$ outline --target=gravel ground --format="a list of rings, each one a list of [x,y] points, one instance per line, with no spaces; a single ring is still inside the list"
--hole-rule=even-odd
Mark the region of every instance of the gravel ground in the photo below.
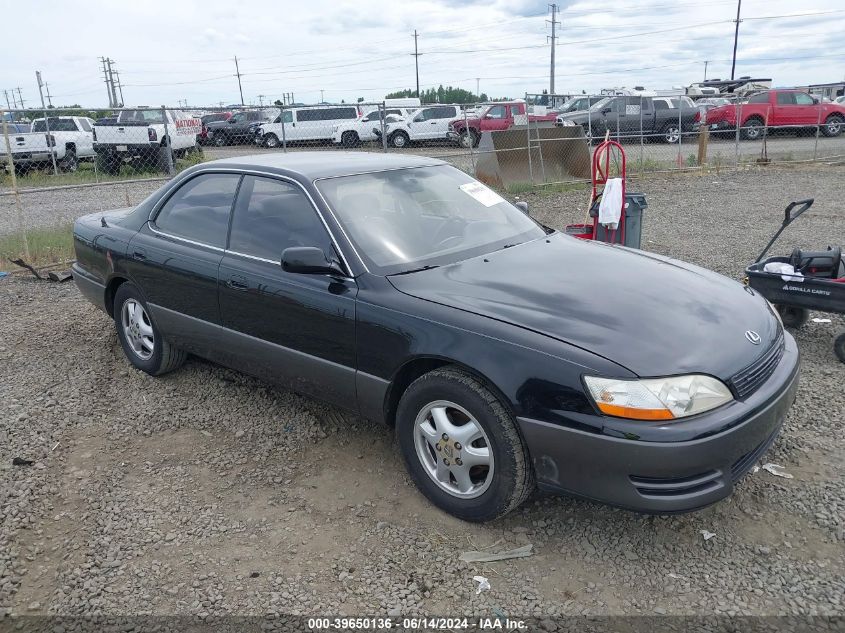
[[[832,338],[844,322],[810,323],[796,334],[803,357],[803,383],[780,438],[764,459],[784,466],[791,480],[761,470],[742,481],[733,497],[695,514],[667,517],[643,516],[583,501],[538,495],[507,518],[485,525],[467,525],[434,509],[415,491],[404,472],[390,431],[288,392],[276,390],[246,376],[193,359],[176,373],[157,379],[130,368],[123,356],[110,320],[82,299],[74,287],[7,277],[0,281],[0,456],[0,614],[392,614],[568,615],[573,614],[844,614],[845,606],[845,450],[840,440],[845,429],[845,367],[832,355]],[[841,207],[843,169],[814,167],[642,180],[629,186],[648,195],[644,248],[686,259],[737,278],[773,232],[787,201],[815,195],[817,203],[786,235],[780,248],[822,246],[845,237],[845,214]],[[525,195],[538,218],[556,227],[581,219],[587,191]],[[507,549],[532,542],[532,557],[496,563],[466,564],[457,559],[462,550]],[[493,588],[476,596],[473,575],[487,576]],[[11,466],[13,456],[34,460],[32,466]],[[701,530],[717,534],[705,542]]]

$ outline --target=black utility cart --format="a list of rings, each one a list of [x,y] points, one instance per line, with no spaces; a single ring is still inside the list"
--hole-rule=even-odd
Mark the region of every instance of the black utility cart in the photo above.
[[[845,314],[845,263],[842,258],[842,247],[829,247],[825,250],[808,252],[795,248],[789,256],[764,257],[785,228],[812,206],[814,199],[791,202],[785,209],[785,216],[781,226],[755,262],[746,268],[746,283],[774,304],[786,326],[798,328],[806,323],[810,310],[832,313]],[[840,360],[845,363],[845,330],[835,338],[834,351]],[[767,263],[789,264],[795,272],[770,272],[765,270]]]

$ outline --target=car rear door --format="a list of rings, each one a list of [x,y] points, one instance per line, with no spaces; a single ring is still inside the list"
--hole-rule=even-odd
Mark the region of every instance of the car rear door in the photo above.
[[[435,139],[446,139],[449,129],[449,123],[459,117],[456,106],[438,106],[434,108],[433,119],[429,128],[430,138]]]
[[[140,287],[162,330],[178,346],[202,355],[213,343],[207,331],[219,324],[217,285],[218,266],[223,257],[230,215],[241,176],[233,173],[213,172],[199,174],[183,182],[154,209],[153,218],[132,238],[127,251],[126,267],[129,278]]]
[[[221,334],[221,348],[229,355],[228,364],[301,392],[355,409],[355,305],[357,286],[354,279],[322,274],[302,274],[285,272],[280,263],[285,248],[301,246],[320,247],[330,258],[339,259],[331,238],[310,197],[298,183],[284,179],[247,175],[240,188],[231,226],[228,247],[219,267],[219,299],[222,323],[227,331]]]

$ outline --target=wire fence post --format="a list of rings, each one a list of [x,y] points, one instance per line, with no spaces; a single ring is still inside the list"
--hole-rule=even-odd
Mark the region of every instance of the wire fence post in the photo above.
[[[735,120],[735,167],[738,167],[740,163],[739,154],[739,146],[741,135],[742,107],[742,103],[736,103],[735,110],[736,115]]]
[[[815,138],[813,156],[813,161],[817,160],[818,149],[819,137],[820,133],[821,113],[821,108],[820,103],[817,109],[817,121],[815,133]]]
[[[526,107],[526,116],[527,148],[527,152],[529,171],[529,175],[532,185],[535,181],[534,178],[533,167],[533,163],[531,155],[531,146],[530,123],[527,117],[527,105]]]
[[[473,148],[474,143],[474,139],[473,135],[469,134],[468,117],[467,119],[466,107],[462,111],[464,119],[464,129],[466,134],[469,141],[468,143],[472,168],[472,174],[475,175],[476,169],[474,153]]]
[[[285,117],[285,110],[284,105],[281,108],[281,113],[280,115],[282,127],[282,137],[283,153],[287,152],[286,126]],[[290,111],[292,117],[293,115],[293,111]]]
[[[380,116],[380,125],[381,133],[382,151],[386,153],[388,149],[387,144],[386,131],[387,127],[386,118],[386,105],[383,101],[379,106]]]
[[[678,98],[678,139],[677,164],[679,169],[684,167],[682,155],[683,130],[682,109],[684,104],[681,95]]]
[[[21,231],[23,246],[23,253],[25,260],[30,260],[30,255],[27,232],[23,220],[23,212],[18,188],[14,162],[8,130],[8,124],[6,116],[6,112],[0,109],[0,117],[2,120],[2,128],[7,158],[7,167],[10,177],[12,190],[14,194],[15,204],[17,215],[18,225]]]
[[[171,143],[170,134],[167,121],[167,112],[165,106],[161,106],[161,112],[164,128],[164,148],[167,170],[168,174],[173,177],[174,171],[173,154],[171,148]]]
[[[641,94],[640,97],[639,136],[640,138],[640,170],[644,172],[644,140],[643,117],[643,97]]]

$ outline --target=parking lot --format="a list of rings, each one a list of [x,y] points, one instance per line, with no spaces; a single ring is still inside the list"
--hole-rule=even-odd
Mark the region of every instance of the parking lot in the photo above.
[[[845,371],[832,352],[832,341],[845,324],[841,317],[818,314],[796,336],[803,358],[802,385],[781,436],[763,460],[781,465],[791,479],[760,470],[743,479],[733,497],[697,513],[668,517],[644,516],[580,500],[536,495],[512,515],[484,526],[463,523],[429,506],[406,476],[390,430],[194,358],[178,372],[155,379],[128,366],[110,320],[83,299],[72,284],[38,283],[18,275],[0,280],[0,446],[4,447],[0,504],[0,603],[8,613],[116,614],[412,614],[543,616],[586,614],[667,614],[834,615],[845,608],[845,448],[840,440],[845,429]],[[817,204],[786,232],[776,250],[823,248],[845,236],[845,213],[841,208],[843,167],[815,165],[656,176],[631,181],[629,188],[647,195],[643,248],[708,267],[738,280],[774,232],[787,202],[814,196]],[[139,202],[157,183],[68,190],[25,195],[26,225],[59,224],[88,211]],[[522,194],[537,219],[559,229],[584,217],[585,188]],[[531,557],[492,563],[463,563],[458,558],[466,550],[505,550],[532,543]],[[487,577],[492,589],[476,594],[475,574]],[[13,467],[16,456],[33,464]]]

